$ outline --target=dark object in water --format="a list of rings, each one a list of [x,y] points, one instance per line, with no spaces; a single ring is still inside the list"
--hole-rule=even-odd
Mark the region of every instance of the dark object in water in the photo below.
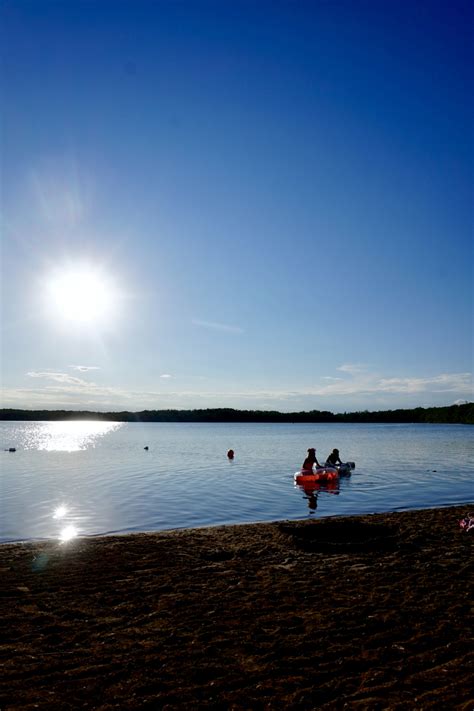
[[[233,459],[234,457],[234,450],[230,449],[229,449],[227,453],[227,457],[230,459]]]
[[[14,447],[10,448],[7,450],[10,452],[16,452],[16,448],[12,448]]]
[[[146,446],[145,445],[144,450],[148,450],[147,451],[150,449],[148,448],[150,447]]]

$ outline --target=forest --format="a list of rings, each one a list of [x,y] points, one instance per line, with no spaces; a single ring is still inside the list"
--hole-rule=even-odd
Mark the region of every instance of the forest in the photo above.
[[[442,407],[437,407],[372,411],[362,411],[338,413],[317,410],[294,412],[286,412],[255,410],[242,410],[227,408],[180,410],[171,409],[159,410],[145,410],[138,412],[123,411],[119,412],[103,412],[60,410],[44,410],[0,409],[0,420],[30,421],[91,420],[125,422],[259,422],[310,423],[335,423],[339,422],[358,423],[411,423],[474,424],[474,402]]]

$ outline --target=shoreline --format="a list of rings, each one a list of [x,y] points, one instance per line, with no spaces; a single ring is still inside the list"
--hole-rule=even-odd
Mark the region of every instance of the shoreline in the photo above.
[[[452,405],[393,409],[373,411],[333,412],[316,410],[306,411],[245,410],[232,408],[176,409],[129,411],[95,411],[85,410],[0,408],[0,420],[9,421],[70,421],[87,420],[121,422],[166,422],[241,423],[274,423],[278,422],[291,423],[381,423],[414,424],[418,423],[429,424],[474,424],[474,402],[467,401]]]
[[[182,709],[186,708],[279,709],[421,709],[450,708],[470,711],[474,705],[472,686],[474,655],[470,647],[474,607],[471,600],[473,532],[462,532],[458,521],[473,510],[470,504],[412,511],[258,523],[81,537],[62,544],[55,540],[1,543],[0,550],[3,656],[4,673],[0,683],[1,711],[16,709]]]
[[[73,545],[73,540],[87,540],[154,535],[178,533],[185,531],[191,532],[206,529],[215,529],[247,526],[252,527],[266,524],[299,523],[322,521],[333,519],[364,518],[375,516],[386,516],[399,513],[414,513],[432,510],[438,510],[458,508],[463,508],[474,511],[474,501],[462,503],[454,503],[411,509],[404,509],[359,513],[331,514],[325,515],[320,513],[316,516],[291,519],[259,520],[248,522],[238,522],[196,525],[197,526],[145,530],[127,531],[116,531],[109,533],[103,533],[79,534],[66,544]],[[3,546],[13,546],[17,545],[54,543],[58,545],[65,545],[59,538],[47,537],[31,538],[7,540],[0,540],[0,551]]]

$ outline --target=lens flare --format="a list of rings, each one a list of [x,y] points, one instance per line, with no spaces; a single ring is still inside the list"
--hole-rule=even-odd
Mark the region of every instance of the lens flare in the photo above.
[[[68,512],[68,508],[64,505],[59,505],[55,510],[53,514],[53,518],[55,519],[59,519],[64,517]]]

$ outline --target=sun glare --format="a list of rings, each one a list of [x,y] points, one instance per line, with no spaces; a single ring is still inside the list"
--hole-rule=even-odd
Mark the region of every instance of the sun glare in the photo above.
[[[100,271],[91,267],[72,268],[54,273],[48,281],[48,298],[49,306],[63,319],[70,322],[88,324],[95,324],[105,321],[111,317],[116,303],[116,292],[109,278]]]
[[[64,543],[69,541],[76,537],[79,532],[77,528],[73,525],[68,525],[61,530],[59,537],[60,542]]]

